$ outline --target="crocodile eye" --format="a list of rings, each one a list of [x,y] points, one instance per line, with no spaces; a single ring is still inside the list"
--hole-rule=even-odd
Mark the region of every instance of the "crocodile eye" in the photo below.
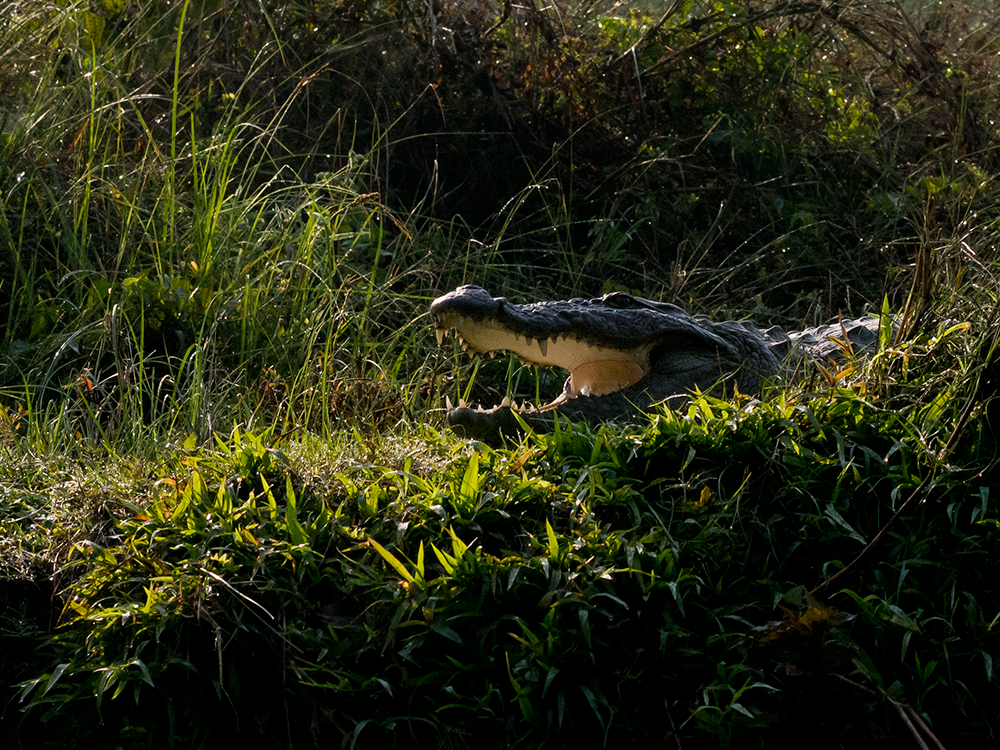
[[[632,295],[622,292],[612,292],[601,298],[603,304],[616,309],[634,309],[638,307],[636,299]]]

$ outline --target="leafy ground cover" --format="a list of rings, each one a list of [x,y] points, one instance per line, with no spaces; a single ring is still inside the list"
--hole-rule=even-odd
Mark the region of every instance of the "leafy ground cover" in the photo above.
[[[4,3],[0,9],[0,555],[0,734],[11,747],[419,746],[436,747],[784,747],[804,737],[818,747],[992,747],[1000,720],[997,468],[997,22],[989,4],[711,2],[512,4],[117,2]],[[432,298],[467,281],[523,301],[627,289],[703,312],[795,327],[871,310],[897,315],[899,333],[871,358],[735,403],[702,398],[634,425],[571,426],[497,450],[439,432],[444,399],[552,395],[560,378],[500,360],[479,364],[436,346],[425,313]]]

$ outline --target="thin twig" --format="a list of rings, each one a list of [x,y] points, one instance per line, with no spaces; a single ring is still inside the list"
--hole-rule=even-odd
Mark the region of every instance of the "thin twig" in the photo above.
[[[849,572],[858,565],[863,558],[867,556],[876,545],[885,535],[892,524],[917,496],[921,494],[925,487],[932,479],[934,475],[929,475],[918,485],[876,535],[848,565],[842,568],[819,584],[809,592],[809,596],[814,596],[825,589],[836,580]]]
[[[925,742],[917,729],[911,721],[902,705],[894,700],[890,699],[890,701],[922,750],[930,750],[929,746]]]
[[[912,706],[905,704],[905,708],[911,717],[925,734],[930,738],[938,749],[939,750],[947,750],[933,733]]]
[[[849,679],[839,674],[833,674],[832,676],[844,682],[861,691],[888,701],[895,708],[917,742],[923,750],[931,750],[921,736],[918,727],[930,738],[939,750],[947,750],[912,707],[908,704],[896,700],[887,694],[880,686],[876,685],[877,690]]]

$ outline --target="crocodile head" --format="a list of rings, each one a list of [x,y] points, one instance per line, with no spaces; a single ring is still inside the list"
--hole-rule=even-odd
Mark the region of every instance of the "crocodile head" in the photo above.
[[[493,296],[478,286],[463,286],[433,301],[430,311],[440,344],[448,332],[456,333],[465,351],[475,355],[510,352],[527,364],[560,367],[570,372],[562,394],[551,403],[521,411],[531,425],[544,427],[553,412],[577,419],[601,421],[649,409],[652,404],[690,393],[694,390],[715,391],[729,381],[745,392],[757,392],[763,379],[777,373],[781,363],[759,331],[751,326],[733,322],[715,323],[701,316],[693,316],[676,306],[618,292],[593,299],[574,299],[518,305]],[[473,410],[463,406],[449,411],[448,420],[456,433],[484,439],[517,429],[507,404],[488,410]]]

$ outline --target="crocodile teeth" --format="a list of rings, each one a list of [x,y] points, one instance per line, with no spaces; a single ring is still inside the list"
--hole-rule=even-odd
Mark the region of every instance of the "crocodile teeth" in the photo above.
[[[538,339],[537,344],[543,358],[547,356],[548,347],[549,339]]]
[[[453,407],[450,397],[446,395],[446,409],[450,411]]]
[[[444,339],[447,332],[445,328],[441,327],[436,327],[435,332],[438,346],[442,345]]]
[[[505,396],[502,400],[500,406],[510,406],[511,402],[509,396]]]
[[[460,398],[459,401],[459,408],[468,408],[468,404],[465,400],[464,398]]]

